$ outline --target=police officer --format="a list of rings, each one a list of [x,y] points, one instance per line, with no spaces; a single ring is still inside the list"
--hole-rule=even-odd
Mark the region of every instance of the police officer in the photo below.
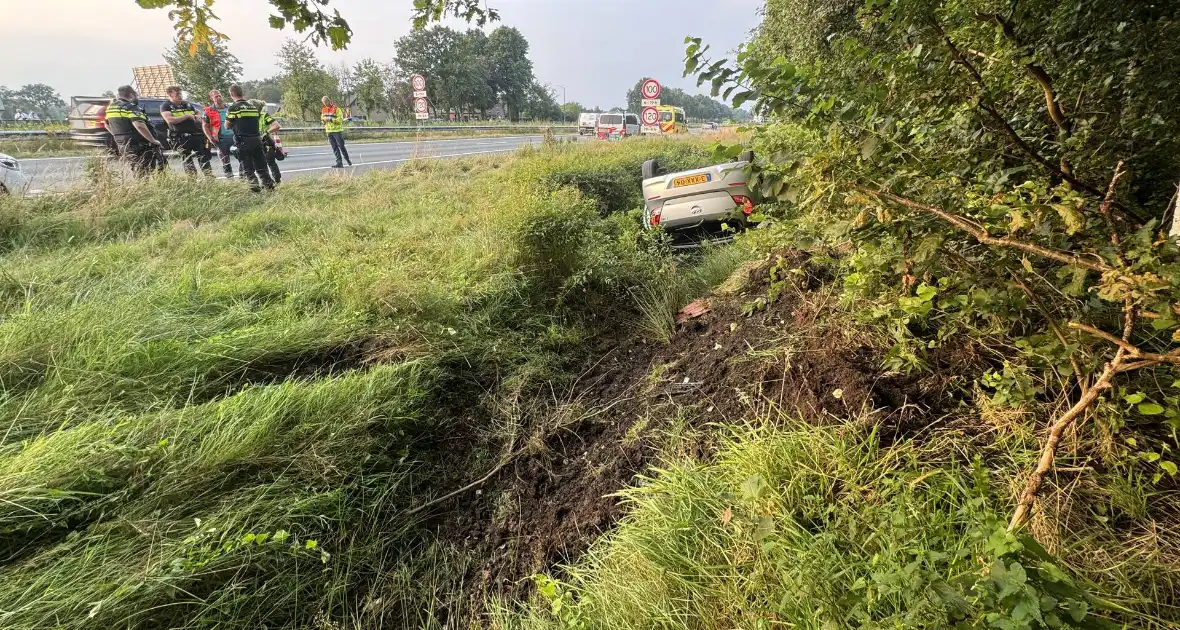
[[[260,99],[250,99],[248,102],[259,110],[260,116],[259,124],[263,142],[264,152],[268,169],[275,184],[281,183],[281,172],[277,162],[285,158],[272,136],[280,130],[280,124],[266,110],[266,103]]]
[[[154,165],[163,170],[166,164],[163,155],[161,142],[155,138],[149,125],[149,120],[145,112],[139,108],[137,94],[131,86],[125,85],[118,88],[115,99],[108,105],[105,116],[107,129],[113,136],[121,158],[129,163],[136,176],[145,177]]]
[[[212,130],[201,107],[183,100],[180,87],[172,86],[165,89],[169,100],[161,105],[161,115],[169,130],[169,139],[173,147],[182,157],[182,164],[187,174],[194,175],[198,172],[194,162],[199,162],[200,167],[206,176],[210,177],[214,176],[211,164],[212,156],[210,146],[215,144]]]
[[[242,169],[250,183],[252,191],[260,191],[259,181],[268,189],[274,189],[274,182],[269,173],[263,147],[261,128],[261,114],[258,109],[245,100],[241,86],[230,86],[229,92],[234,101],[227,109],[226,119],[223,123],[232,131]]]

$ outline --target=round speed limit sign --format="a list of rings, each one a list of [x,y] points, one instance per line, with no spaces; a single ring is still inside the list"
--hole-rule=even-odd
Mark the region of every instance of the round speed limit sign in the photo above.
[[[641,118],[644,125],[656,125],[659,120],[659,115],[658,110],[654,107],[647,107],[642,111]]]
[[[417,113],[426,113],[428,110],[428,104],[426,98],[418,98],[414,100],[414,111]]]
[[[662,85],[655,79],[647,79],[642,85],[641,90],[643,98],[651,99],[655,99],[659,97],[662,91]]]
[[[414,75],[412,78],[412,86],[414,91],[420,91],[425,90],[425,77],[421,75]]]

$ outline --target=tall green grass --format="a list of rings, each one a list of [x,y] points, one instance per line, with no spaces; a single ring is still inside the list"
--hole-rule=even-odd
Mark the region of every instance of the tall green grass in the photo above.
[[[638,186],[586,191],[558,176],[638,178],[640,163],[654,156],[687,167],[707,162],[705,148],[691,143],[648,142],[623,145],[552,146],[511,157],[415,163],[395,171],[292,181],[273,194],[254,195],[241,185],[168,177],[141,184],[109,182],[91,192],[0,201],[0,494],[0,628],[362,627],[370,623],[426,624],[455,592],[452,569],[470,560],[420,539],[405,511],[469,477],[468,465],[443,469],[437,444],[457,429],[483,437],[493,449],[499,400],[567,375],[593,335],[614,332],[633,312],[632,293],[670,264],[663,252],[648,246],[631,211],[641,203]],[[449,459],[466,454],[472,467],[488,460],[489,454],[444,452]]]
[[[494,616],[494,628],[698,629],[761,628],[1026,628],[1113,627],[1106,620],[1126,612],[1121,603],[1086,594],[1089,584],[1070,577],[1068,569],[1028,537],[1005,533],[1008,499],[1001,494],[1004,481],[979,458],[963,460],[953,434],[937,434],[922,443],[906,442],[884,447],[875,433],[865,434],[853,425],[821,428],[788,422],[774,426],[748,426],[727,436],[713,461],[673,460],[623,495],[631,513],[560,581],[539,578],[540,605],[520,612],[504,605]],[[1137,613],[1123,618],[1135,627],[1169,627],[1164,620]]]

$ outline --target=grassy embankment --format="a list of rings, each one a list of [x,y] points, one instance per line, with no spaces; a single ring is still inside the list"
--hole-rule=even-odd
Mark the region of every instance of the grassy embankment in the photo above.
[[[388,627],[424,623],[447,595],[397,577],[414,558],[406,549],[418,520],[408,511],[493,465],[504,433],[531,426],[530,406],[506,405],[542,383],[561,383],[583,356],[586,340],[626,330],[635,287],[667,279],[668,259],[639,235],[637,218],[619,212],[637,207],[639,162],[654,154],[686,166],[707,161],[699,146],[683,143],[638,143],[626,145],[557,146],[511,158],[414,164],[393,172],[292,182],[273,195],[251,195],[243,187],[178,178],[58,196],[0,200],[0,309],[0,412],[6,419],[0,439],[0,626],[5,628],[188,627]],[[439,568],[440,584],[456,577]]]

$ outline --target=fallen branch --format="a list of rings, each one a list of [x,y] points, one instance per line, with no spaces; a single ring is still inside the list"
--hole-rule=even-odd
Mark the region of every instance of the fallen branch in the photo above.
[[[1121,338],[1086,324],[1071,321],[1070,328],[1082,331],[1114,344],[1118,348],[1112,361],[1106,363],[1098,379],[1082,397],[1052,425],[1037,466],[1026,484],[1009,525],[1009,531],[1017,530],[1027,522],[1044,477],[1053,467],[1057,447],[1064,433],[1078,418],[1082,416],[1097,399],[1102,390],[1110,389],[1114,376],[1132,370],[1158,365],[1163,362],[1180,363],[1180,349],[1164,354],[1144,352],[1131,342],[1137,316],[1133,301],[1129,296],[1125,304],[1123,334]]]
[[[1123,339],[1089,325],[1071,321],[1068,325],[1071,329],[1079,330],[1114,344],[1127,354],[1128,358],[1156,364],[1163,363],[1180,364],[1180,348],[1164,354],[1145,351]],[[1126,364],[1121,371],[1127,371],[1145,366],[1133,364]]]
[[[1074,254],[1004,237],[992,237],[985,229],[969,219],[934,206],[918,202],[887,192],[853,184],[854,189],[903,206],[933,214],[971,235],[981,243],[994,246],[1022,251],[1067,264],[1102,273],[1115,270],[1104,263],[1096,262]]]
[[[415,514],[447,500],[477,487],[488,481],[519,456],[522,452],[517,452],[506,459],[492,469],[489,473],[477,480],[452,492],[409,510],[405,513],[407,516]]]
[[[1097,381],[1090,387],[1082,397],[1051,426],[1047,440],[1042,449],[1037,467],[1030,476],[1020,497],[1015,511],[1008,527],[1008,531],[1014,531],[1022,527],[1027,522],[1041,485],[1046,474],[1052,469],[1058,445],[1065,431],[1077,418],[1081,417],[1096,400],[1102,391],[1109,388],[1121,362],[1121,355],[1105,366]]]

